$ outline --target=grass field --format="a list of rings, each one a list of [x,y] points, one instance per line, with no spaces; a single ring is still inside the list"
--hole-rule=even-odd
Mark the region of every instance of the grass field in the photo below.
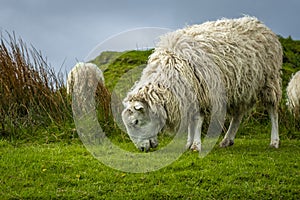
[[[4,140],[0,141],[1,160],[0,167],[1,176],[0,183],[0,193],[1,199],[84,199],[92,198],[99,199],[230,199],[300,199],[300,165],[299,161],[300,149],[300,141],[286,139],[282,140],[280,149],[268,148],[269,133],[262,136],[244,137],[237,138],[234,146],[224,149],[217,147],[204,158],[199,158],[197,153],[188,151],[172,164],[155,172],[135,174],[131,173],[126,173],[112,169],[104,165],[93,157],[80,142],[43,144],[13,144]]]

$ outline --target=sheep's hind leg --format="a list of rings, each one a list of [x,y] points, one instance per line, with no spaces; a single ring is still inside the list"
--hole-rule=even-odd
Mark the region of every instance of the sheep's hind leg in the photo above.
[[[272,147],[279,148],[279,141],[278,124],[278,114],[277,110],[274,106],[270,106],[269,105],[268,110],[270,117],[272,125],[271,134],[271,141],[270,146]]]
[[[188,131],[188,138],[186,146],[187,150],[188,148],[192,149],[190,150],[201,151],[201,133],[202,125],[204,120],[204,116],[200,115],[196,115],[191,121],[189,124]]]
[[[224,138],[220,144],[220,147],[226,147],[230,146],[234,144],[234,139],[240,125],[241,121],[243,117],[243,114],[238,113],[233,116],[231,121],[230,124],[229,128]]]

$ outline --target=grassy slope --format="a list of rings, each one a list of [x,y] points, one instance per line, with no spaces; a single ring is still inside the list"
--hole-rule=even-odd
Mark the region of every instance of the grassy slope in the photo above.
[[[114,87],[122,76],[123,75],[136,67],[145,65],[147,62],[148,56],[151,54],[152,50],[147,50],[149,51],[126,51],[122,53],[116,52],[104,52],[98,56],[95,60],[91,61],[93,62],[102,68],[106,67],[106,69],[104,72],[106,87],[108,87],[108,89],[113,90]],[[104,53],[104,55],[109,54],[110,54],[111,59],[103,65],[103,61],[101,61]]]
[[[97,63],[97,64],[100,68],[100,69],[104,71],[112,61],[113,61],[124,53],[125,52],[104,51],[106,52],[103,52],[97,57],[93,60],[90,62],[96,63]]]
[[[82,145],[78,144],[68,145],[61,143],[42,145],[22,145],[15,147],[4,141],[0,141],[1,158],[0,169],[1,174],[0,185],[0,193],[1,199],[16,198],[70,198],[74,199],[83,198],[112,199],[172,199],[176,198],[193,199],[203,198],[208,199],[227,199],[231,198],[264,199],[297,199],[300,195],[299,189],[300,177],[298,156],[300,152],[300,140],[287,140],[283,142],[281,148],[277,150],[268,148],[268,142],[264,139],[237,139],[235,146],[230,148],[224,149],[217,148],[202,160],[195,152],[187,152],[171,165],[158,171],[141,174],[124,173],[107,167],[103,165],[90,155]]]

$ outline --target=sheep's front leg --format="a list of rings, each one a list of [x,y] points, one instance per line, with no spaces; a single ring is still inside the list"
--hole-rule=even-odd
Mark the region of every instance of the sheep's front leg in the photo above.
[[[229,128],[224,138],[220,144],[220,147],[226,147],[230,146],[234,144],[234,139],[240,125],[243,115],[244,114],[236,113],[232,118]]]
[[[200,115],[195,115],[191,121],[190,121],[188,129],[188,138],[186,146],[187,150],[189,147],[191,150],[200,151],[201,151],[201,130],[204,119],[204,116]]]

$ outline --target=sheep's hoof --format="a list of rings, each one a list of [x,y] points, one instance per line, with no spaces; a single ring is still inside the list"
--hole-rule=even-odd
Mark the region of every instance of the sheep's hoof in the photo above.
[[[277,148],[275,149],[279,148],[279,140],[273,140],[275,141],[271,141],[270,146],[270,147],[275,148]]]
[[[229,139],[225,139],[220,143],[220,147],[224,148],[230,146],[232,146],[234,143],[234,141]]]
[[[192,145],[192,143],[190,142],[188,142],[185,147],[186,147],[186,150],[190,149]]]
[[[195,142],[191,145],[190,149],[193,151],[197,151],[200,152],[201,150],[201,142]]]

